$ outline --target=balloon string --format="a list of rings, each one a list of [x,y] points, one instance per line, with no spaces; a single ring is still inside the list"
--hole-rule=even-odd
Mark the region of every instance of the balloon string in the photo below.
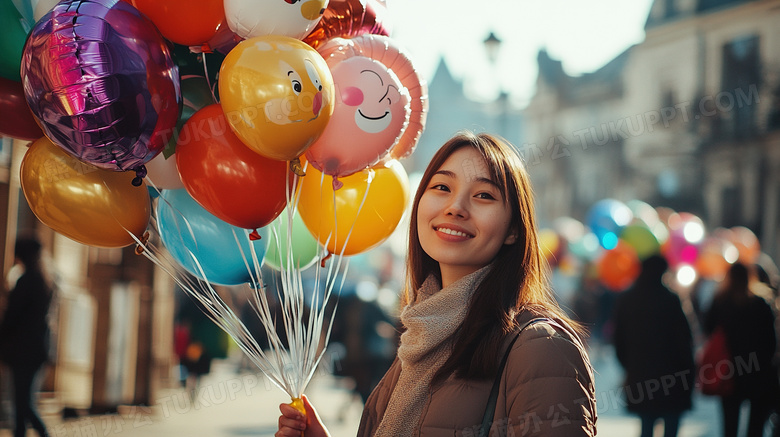
[[[206,59],[206,53],[202,51],[201,55],[204,69],[205,77],[208,86],[214,103],[219,103],[214,92],[215,85],[212,85],[210,80],[209,77],[208,69]]]

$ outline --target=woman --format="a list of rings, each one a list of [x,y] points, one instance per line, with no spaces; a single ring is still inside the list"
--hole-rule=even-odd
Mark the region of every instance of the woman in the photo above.
[[[20,238],[15,244],[15,258],[24,266],[24,271],[10,292],[3,320],[0,324],[0,356],[9,366],[13,377],[15,418],[15,437],[24,437],[28,423],[41,436],[48,436],[46,428],[36,411],[33,395],[33,386],[37,375],[48,359],[49,341],[49,330],[47,317],[53,294],[53,287],[43,270],[41,264],[41,244],[35,239]]]
[[[395,361],[366,403],[358,436],[403,436],[478,435],[485,410],[492,418],[492,430],[506,434],[511,427],[516,435],[571,436],[595,436],[596,411],[592,369],[576,330],[557,305],[549,288],[543,256],[538,241],[530,179],[519,157],[509,143],[488,134],[461,133],[450,140],[436,153],[424,174],[414,200],[411,221],[406,284],[401,319],[404,329]],[[287,405],[280,405],[279,436],[323,436],[330,435],[305,397],[306,417]],[[498,376],[500,384],[494,408],[486,409],[493,382]],[[499,373],[499,363],[510,343],[516,336],[503,372]],[[525,326],[538,317],[547,319]]]
[[[769,304],[764,299],[750,292],[748,268],[744,264],[736,263],[731,266],[723,283],[705,317],[705,330],[708,335],[720,326],[724,331],[727,345],[732,357],[732,362],[727,366],[721,366],[725,375],[734,377],[734,391],[729,395],[721,397],[724,433],[724,437],[734,437],[738,434],[740,409],[743,402],[747,400],[750,404],[750,415],[748,421],[748,437],[759,437],[763,435],[763,429],[780,395],[777,376],[777,369],[773,365],[773,358],[776,347],[776,336],[774,328],[774,314]]]

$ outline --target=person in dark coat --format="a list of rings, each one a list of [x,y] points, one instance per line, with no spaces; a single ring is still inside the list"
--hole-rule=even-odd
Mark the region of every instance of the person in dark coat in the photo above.
[[[709,335],[719,327],[724,330],[727,345],[732,357],[730,365],[722,368],[734,376],[734,392],[729,395],[721,397],[723,415],[724,437],[736,436],[739,428],[739,418],[741,406],[745,400],[750,402],[750,414],[748,422],[748,437],[762,436],[764,426],[780,396],[780,388],[777,377],[777,368],[772,364],[776,348],[776,335],[774,325],[774,314],[769,304],[750,290],[748,269],[744,264],[736,263],[731,266],[725,279],[705,317],[705,332]]]
[[[684,411],[691,409],[695,373],[692,332],[678,296],[669,290],[663,283],[663,276],[668,267],[666,260],[660,256],[654,255],[643,261],[641,273],[632,287],[618,297],[614,310],[614,344],[618,360],[625,370],[625,394],[628,411],[638,414],[641,420],[641,437],[652,437],[654,424],[661,418],[664,422],[664,437],[673,437],[677,435],[681,416]]]
[[[33,387],[36,377],[48,359],[50,333],[47,318],[53,295],[53,287],[44,273],[41,264],[41,245],[36,239],[18,239],[15,248],[16,261],[22,263],[24,271],[10,292],[4,317],[0,325],[0,357],[10,368],[14,383],[15,437],[25,437],[27,423],[41,436],[49,436],[47,430],[36,410],[33,397]]]

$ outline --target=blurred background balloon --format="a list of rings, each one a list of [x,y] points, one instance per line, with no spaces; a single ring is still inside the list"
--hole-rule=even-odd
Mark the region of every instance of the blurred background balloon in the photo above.
[[[669,231],[669,237],[666,242],[662,245],[662,252],[671,267],[677,267],[681,264],[692,266],[695,262],[698,256],[699,251],[698,247],[704,238],[706,232],[702,220],[698,217],[690,213],[685,212],[675,213],[669,215],[667,219],[667,224]]]
[[[294,269],[304,270],[314,264],[322,250],[318,242],[310,233],[297,211],[293,214],[292,227],[289,227],[288,211],[284,211],[267,227],[268,237],[268,245],[265,258],[265,264],[277,271]],[[288,263],[288,256],[292,258]]]
[[[188,46],[199,46],[210,40],[217,32],[225,17],[223,0],[199,0],[195,2],[188,0],[123,0],[131,4],[150,19],[160,31],[164,37],[176,43]]]
[[[561,261],[565,255],[565,243],[559,234],[554,229],[544,228],[539,231],[539,242],[543,253],[548,263],[552,267],[556,267]]]
[[[186,270],[197,277],[214,284],[229,285],[236,285],[248,282],[259,273],[253,268],[252,249],[257,255],[258,260],[261,264],[265,253],[267,235],[265,229],[259,230],[264,239],[251,242],[246,231],[226,223],[209,213],[187,194],[186,190],[163,190],[157,205],[157,225],[163,244],[174,259]]]
[[[335,38],[319,48],[330,69],[337,92],[333,114],[322,134],[306,152],[307,161],[320,171],[334,177],[334,183],[338,185],[336,178],[351,174],[375,164],[394,146],[406,127],[410,113],[410,98],[407,90],[400,82],[394,71],[384,64],[383,59],[391,62],[396,58],[384,59],[384,55],[368,47],[372,42],[371,37],[386,38],[372,35],[353,39]],[[377,59],[368,57],[369,53],[381,56]]]
[[[189,194],[208,211],[222,220],[235,226],[248,229],[255,229],[268,225],[285,209],[288,178],[291,174],[286,163],[264,157],[247,148],[231,130],[219,104],[212,104],[198,111],[188,120],[178,137],[176,159],[180,176]]]
[[[329,0],[321,19],[304,40],[308,44],[316,48],[330,39],[336,37],[351,37],[368,34],[390,35],[390,30],[387,20],[387,8],[384,1],[376,0]]]
[[[240,37],[246,39],[258,36],[273,35],[280,35],[300,39],[307,35],[319,21],[329,0],[274,1],[242,0],[224,0],[224,6],[227,23],[232,31]]]
[[[598,278],[602,284],[612,291],[623,291],[633,284],[639,274],[641,269],[641,265],[636,253],[629,245],[620,240],[612,249],[605,251],[597,263]]]
[[[760,243],[754,232],[748,228],[743,226],[730,227],[730,234],[729,232],[730,241],[737,249],[739,254],[738,261],[747,265],[756,264],[761,253]]]
[[[122,247],[136,243],[131,234],[139,238],[143,235],[149,223],[151,210],[149,194],[145,185],[136,187],[131,184],[132,174],[107,171],[79,161],[55,145],[48,138],[44,137],[34,142],[27,151],[22,161],[20,173],[23,193],[32,211],[41,222],[58,232],[82,244],[99,247]]]
[[[28,19],[25,18],[23,12],[19,10],[12,0],[0,0],[0,28],[2,31],[0,34],[0,77],[15,81],[20,81],[20,67],[23,49],[27,36],[33,23]]]
[[[289,37],[273,35],[257,37],[243,41],[228,54],[221,67],[219,85],[221,104],[229,124],[244,144],[258,153],[272,159],[287,161],[295,159],[305,152],[324,130],[333,111],[334,101],[334,88],[331,73],[322,56],[309,46],[298,40]]]
[[[646,225],[646,227],[651,228],[660,222],[658,212],[652,206],[645,202],[635,199],[633,199],[626,202],[626,206],[631,210],[633,216],[634,222],[640,221]]]
[[[694,264],[696,270],[701,278],[707,280],[721,281],[725,276],[731,264],[737,261],[739,254],[738,250],[730,241],[718,236],[713,235],[705,238],[701,244],[697,258]]]
[[[643,260],[652,255],[660,253],[660,245],[654,233],[649,229],[645,223],[640,221],[629,225],[622,229],[619,238],[627,244],[633,249],[640,260]]]
[[[631,222],[632,218],[632,212],[624,203],[614,199],[602,199],[594,204],[589,210],[586,216],[585,222],[598,239],[601,246],[608,250],[612,249],[617,246],[619,236],[623,228]]]
[[[44,135],[40,127],[37,123],[25,100],[24,91],[21,83],[0,77],[0,115],[0,135],[26,140],[36,140]]]
[[[181,98],[178,71],[171,58],[167,43],[152,23],[128,3],[109,0],[60,2],[35,25],[25,46],[22,64],[23,83],[28,104],[50,139],[78,158],[102,168],[118,171],[137,170],[139,178],[144,175],[143,165],[162,151],[179,115]]]
[[[383,164],[379,164],[371,169],[355,173],[342,179],[343,186],[335,192],[331,185],[324,182],[323,174],[312,168],[307,169],[307,176],[302,178],[298,210],[304,222],[311,233],[330,253],[338,255],[352,255],[366,251],[378,245],[388,238],[397,227],[409,201],[409,181],[406,172],[398,161],[393,160]],[[365,196],[365,204],[360,205]]]

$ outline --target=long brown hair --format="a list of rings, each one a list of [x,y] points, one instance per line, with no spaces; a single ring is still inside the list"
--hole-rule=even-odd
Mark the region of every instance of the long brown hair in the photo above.
[[[529,176],[521,159],[511,144],[502,138],[486,133],[461,132],[445,143],[435,154],[423,175],[416,193],[411,214],[405,288],[402,299],[404,305],[414,301],[418,290],[430,273],[441,277],[438,262],[427,255],[420,244],[417,226],[418,204],[433,175],[454,152],[463,147],[472,147],[482,155],[493,180],[500,188],[504,200],[511,210],[510,232],[516,232],[516,243],[502,246],[492,264],[492,268],[473,295],[466,318],[457,332],[452,354],[435,376],[434,381],[441,381],[453,373],[462,378],[479,379],[491,377],[497,370],[499,353],[505,336],[517,328],[516,316],[525,308],[572,326],[577,325],[567,318],[556,302],[548,280],[548,267],[540,247],[535,216],[534,198]]]

